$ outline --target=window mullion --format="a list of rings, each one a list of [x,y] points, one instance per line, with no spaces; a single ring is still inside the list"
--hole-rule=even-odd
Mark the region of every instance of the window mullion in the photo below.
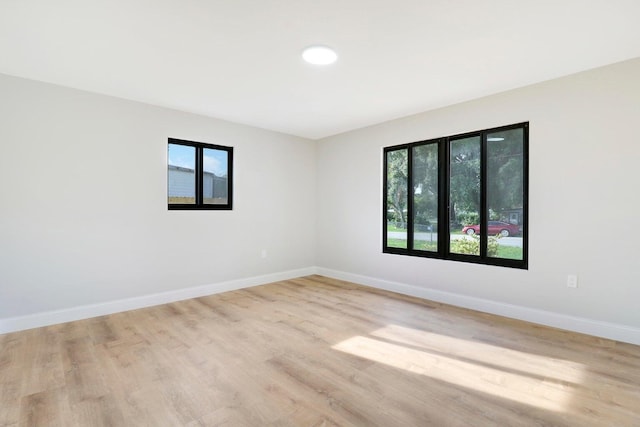
[[[488,237],[489,233],[488,226],[489,217],[487,207],[487,133],[482,131],[481,138],[480,163],[480,213],[479,217],[480,223],[480,259],[487,259],[488,243]]]
[[[415,192],[413,178],[413,146],[409,146],[407,149],[407,217],[407,250],[414,250],[414,202]]]
[[[203,203],[203,147],[196,147],[196,165],[195,169],[196,179],[196,187],[195,191],[196,205],[200,207]]]
[[[388,154],[390,150],[384,149],[383,152],[383,211],[383,250],[388,247],[388,182]]]
[[[450,147],[448,137],[439,142],[439,184],[439,188],[438,229],[438,251],[443,257],[448,255],[450,244],[450,227],[449,223],[450,213],[450,197],[449,193],[450,189],[449,175]]]

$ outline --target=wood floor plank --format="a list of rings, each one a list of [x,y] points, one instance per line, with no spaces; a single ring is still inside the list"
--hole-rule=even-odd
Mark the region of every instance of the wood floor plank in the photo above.
[[[20,400],[23,396],[22,389],[24,364],[23,366],[21,358],[22,349],[27,338],[27,334],[20,332],[0,335],[0,426],[17,426],[20,419]]]
[[[64,392],[58,389],[52,389],[47,391],[35,393],[22,398],[20,404],[21,413],[20,418],[20,425],[31,426],[40,426],[63,427],[67,424],[65,420],[71,419],[72,413]]]
[[[311,276],[168,304],[0,336],[0,426],[333,426],[640,426],[640,347],[485,314],[319,276]]]

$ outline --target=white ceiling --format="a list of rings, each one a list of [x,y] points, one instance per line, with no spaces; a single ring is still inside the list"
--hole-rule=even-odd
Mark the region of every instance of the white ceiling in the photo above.
[[[640,0],[174,0],[0,0],[0,72],[191,112],[315,139],[588,69],[640,56]],[[300,50],[311,44],[331,45],[339,55],[338,63],[324,68],[303,63]]]

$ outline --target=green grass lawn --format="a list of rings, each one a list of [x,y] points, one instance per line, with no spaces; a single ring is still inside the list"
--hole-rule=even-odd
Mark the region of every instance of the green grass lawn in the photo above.
[[[387,229],[388,232],[407,232],[407,228],[400,228],[392,224],[388,224]],[[451,231],[451,235],[452,234],[458,235],[463,234],[461,230],[462,229],[458,230],[455,230]],[[436,232],[437,231],[434,226],[434,232]]]
[[[498,248],[497,258],[521,260],[523,256],[522,248],[510,246],[504,246],[500,245]],[[437,242],[419,241],[415,241],[415,250],[433,251],[437,251]],[[407,249],[407,241],[402,239],[396,239],[392,238],[387,240],[388,247]]]
[[[432,251],[437,251],[437,242],[421,241],[415,241],[415,249],[419,250]],[[400,248],[405,248],[406,250],[407,245],[407,241],[402,239],[388,239],[387,243],[389,247]]]
[[[510,246],[498,246],[498,258],[510,259],[521,260],[523,259],[523,252],[522,248]]]

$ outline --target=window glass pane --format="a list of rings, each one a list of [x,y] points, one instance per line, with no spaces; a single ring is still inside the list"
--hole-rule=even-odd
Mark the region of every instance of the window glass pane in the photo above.
[[[168,143],[168,204],[195,204],[195,147]]]
[[[463,254],[480,255],[479,223],[480,211],[480,164],[481,142],[480,136],[465,138],[450,141],[450,175],[449,179],[450,189],[450,211],[449,215],[450,227],[450,252]]]
[[[387,247],[407,248],[407,232],[408,182],[408,149],[402,149],[387,152],[387,168],[386,172],[387,180]]]
[[[205,148],[203,151],[203,204],[226,204],[228,201],[228,152],[225,150],[221,150]]]
[[[413,219],[414,249],[437,252],[438,208],[438,143],[433,143],[414,147],[413,152],[412,176],[413,180],[413,208],[414,212]]]
[[[489,238],[487,256],[492,257],[523,260],[523,239],[522,235],[524,187],[524,141],[523,128],[494,132],[487,135],[487,217],[489,221],[487,231]]]

